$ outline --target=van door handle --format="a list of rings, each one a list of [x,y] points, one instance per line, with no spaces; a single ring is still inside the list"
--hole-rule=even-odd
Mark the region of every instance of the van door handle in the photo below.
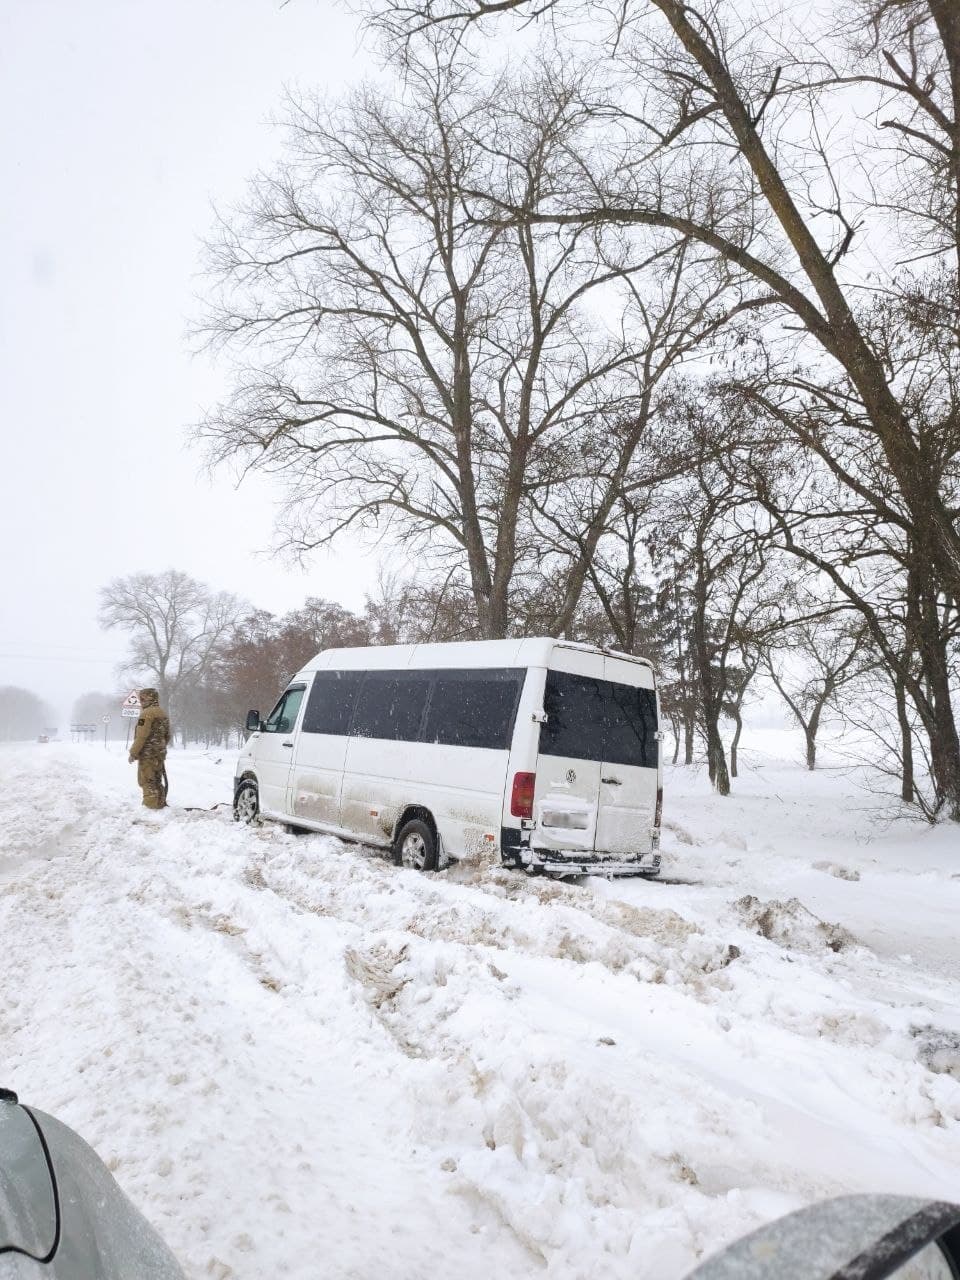
[[[617,786],[622,785],[622,781],[620,779],[613,777],[605,777],[600,779],[604,784]]]
[[[286,741],[281,743],[282,747],[292,749],[293,745],[292,741]]]

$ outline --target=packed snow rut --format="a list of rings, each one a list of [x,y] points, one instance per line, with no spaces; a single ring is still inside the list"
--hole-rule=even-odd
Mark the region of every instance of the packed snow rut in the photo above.
[[[453,1269],[464,1276],[679,1277],[703,1254],[766,1218],[821,1195],[872,1188],[949,1195],[960,1151],[960,1086],[954,1070],[960,1020],[947,1016],[944,984],[881,961],[842,920],[821,919],[793,893],[774,894],[745,874],[735,886],[557,884],[487,867],[423,877],[333,840],[238,827],[222,814],[172,813],[138,822],[117,763],[64,752],[42,759],[4,758],[0,843],[0,920],[7,964],[0,1031],[5,1078],[27,1099],[56,1112],[85,1133],[196,1277],[425,1275]]]

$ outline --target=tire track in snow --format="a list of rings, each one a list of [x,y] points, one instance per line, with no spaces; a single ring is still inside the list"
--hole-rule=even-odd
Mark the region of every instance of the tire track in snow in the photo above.
[[[93,1142],[131,1195],[179,1253],[191,1277],[315,1276],[319,1256],[326,1276],[355,1278],[394,1273],[398,1257],[406,1274],[435,1274],[453,1259],[460,1275],[485,1278],[493,1218],[453,1201],[442,1235],[435,1230],[436,1213],[447,1191],[429,1142],[410,1141],[414,1117],[390,1113],[405,1097],[391,1088],[385,1063],[366,1070],[363,1054],[376,1048],[365,1010],[341,980],[342,929],[282,907],[273,913],[240,875],[251,834],[201,817],[132,827],[124,814],[88,792],[80,795],[81,822],[54,862],[30,861],[0,898],[4,937],[17,918],[16,954],[22,999],[3,1010],[5,1061],[21,1094],[55,1111]],[[505,1239],[495,1242],[505,1276],[529,1274],[528,1255]],[[41,777],[25,803],[38,800],[47,781]],[[259,843],[284,842],[282,833],[263,833]]]
[[[716,1153],[705,1161],[692,1154],[709,1134],[723,1147],[747,1147],[754,1175],[805,1199],[843,1187],[842,1177],[799,1178],[789,1156],[777,1151],[756,1103],[732,1103],[729,1077],[714,1091],[683,1057],[669,1061],[667,1085],[662,1084],[663,1062],[653,1050],[637,1055],[614,1086],[595,1049],[621,1047],[614,1036],[592,1038],[589,1065],[575,1071],[570,1064],[584,1046],[542,1042],[542,1031],[524,1024],[516,1004],[534,981],[556,993],[587,975],[666,988],[678,1017],[690,1021],[689,999],[730,1009],[718,1022],[747,1060],[762,1055],[756,1032],[770,1040],[770,1022],[784,1030],[771,1056],[782,1072],[797,1058],[796,1036],[837,1041],[836,1084],[845,1104],[864,1087],[861,1075],[844,1080],[844,1063],[863,1064],[845,1050],[877,1046],[889,1029],[856,1008],[847,1011],[826,968],[840,960],[828,949],[795,958],[829,994],[826,1012],[770,1004],[751,1013],[737,1004],[754,975],[723,963],[730,951],[670,910],[640,909],[577,889],[493,872],[468,885],[405,873],[343,850],[326,856],[320,849],[314,861],[277,848],[255,862],[250,875],[306,910],[352,921],[365,930],[366,946],[349,950],[344,965],[403,1055],[419,1061],[431,1084],[423,1092],[437,1099],[436,1131],[450,1134],[451,1095],[459,1112],[473,1108],[472,1130],[485,1138],[466,1160],[449,1157],[460,1193],[490,1202],[519,1238],[552,1265],[570,1256],[576,1223],[592,1219],[632,1275],[638,1273],[632,1235],[616,1234],[617,1214],[645,1203],[645,1217],[685,1196],[708,1198],[696,1205],[695,1220],[711,1225],[716,1204],[744,1179],[744,1167]],[[668,1115],[682,1108],[683,1120],[670,1125],[670,1137],[651,1149],[638,1135],[645,1122],[623,1120],[651,1102]],[[883,1062],[873,1074],[877,1093],[899,1087],[898,1070],[916,1094],[916,1065]],[[780,948],[737,925],[746,954],[758,953],[767,965],[792,960]],[[610,1171],[634,1167],[636,1150],[644,1153],[639,1164],[664,1176],[656,1196],[643,1179],[620,1181]],[[597,1204],[588,1195],[565,1220],[562,1208],[574,1187],[597,1184]],[[625,1135],[608,1164],[597,1163],[595,1151],[612,1131]],[[920,1089],[912,1119],[932,1122],[938,1109]],[[539,1152],[547,1150],[556,1183],[545,1184]],[[483,1010],[475,1027],[463,1029],[464,1008]],[[691,1258],[711,1231],[708,1225],[702,1237],[686,1232]],[[518,958],[530,962],[516,982],[507,979]],[[789,1090],[772,1089],[776,1106],[789,1107]],[[557,1132],[559,1127],[582,1136],[570,1147]],[[704,1011],[710,1034],[716,1036],[718,1015]],[[637,999],[635,987],[617,995],[620,1005]],[[600,1016],[598,1004],[583,1021],[592,1028]],[[607,1104],[594,1102],[600,1077]],[[638,1096],[636,1081],[658,1083]],[[568,1221],[570,1238],[558,1234],[560,1220]],[[738,1115],[734,1133],[725,1127],[731,1114]],[[527,1061],[524,1045],[541,1045]],[[553,1206],[538,1217],[544,1196]]]

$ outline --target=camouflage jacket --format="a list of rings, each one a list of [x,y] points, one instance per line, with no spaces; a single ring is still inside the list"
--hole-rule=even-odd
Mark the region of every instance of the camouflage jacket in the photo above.
[[[165,755],[171,736],[170,724],[166,713],[157,705],[151,705],[144,708],[138,721],[134,740],[130,750],[130,756],[134,759],[144,757],[159,757]]]

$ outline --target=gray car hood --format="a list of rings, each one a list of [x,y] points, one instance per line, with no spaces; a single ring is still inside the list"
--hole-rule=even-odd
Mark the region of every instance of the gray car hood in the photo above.
[[[94,1150],[71,1129],[46,1113],[8,1101],[0,1101],[0,1280],[131,1280],[184,1280],[182,1269],[157,1233],[128,1200]]]

